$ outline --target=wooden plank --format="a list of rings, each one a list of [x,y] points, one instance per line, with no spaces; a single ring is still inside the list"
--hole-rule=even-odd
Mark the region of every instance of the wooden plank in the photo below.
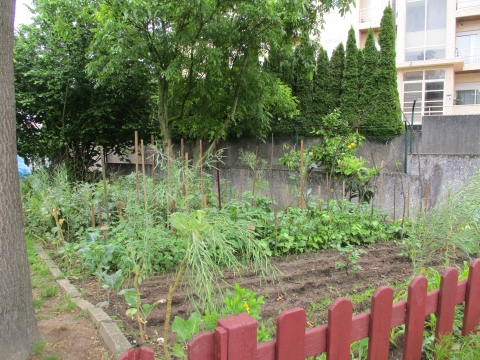
[[[462,330],[462,335],[466,336],[471,333],[476,333],[479,325],[480,313],[479,298],[480,300],[480,259],[475,259],[471,264],[469,270],[469,276],[468,276],[466,293],[465,302],[465,310],[463,323]]]
[[[429,315],[436,312],[438,308],[438,297],[439,291],[438,289],[427,293],[426,303],[425,312],[425,316]]]
[[[422,347],[424,324],[428,282],[424,276],[418,276],[412,280],[408,288],[407,309],[406,316],[405,333],[403,349],[403,360],[420,360],[422,353]]]
[[[143,347],[139,349],[138,354],[138,360],[154,360],[154,350],[148,347]]]
[[[226,330],[228,335],[227,342],[227,360],[256,360],[257,342],[257,321],[246,313],[242,313],[237,315],[224,318],[218,320],[218,326],[222,327]]]
[[[327,347],[327,358],[330,360],[350,360],[350,350],[352,327],[352,315],[353,307],[351,301],[345,298],[338,298],[329,306],[328,313],[328,324]]]
[[[441,277],[440,287],[438,297],[438,309],[436,313],[437,317],[435,336],[435,342],[439,341],[440,337],[444,335],[452,332],[454,318],[456,293],[458,281],[458,271],[454,268],[448,268],[443,273]]]
[[[214,332],[215,336],[215,360],[227,360],[227,356],[228,336],[227,331],[222,327],[216,327]]]
[[[456,304],[460,304],[464,302],[466,298],[467,280],[462,280],[464,281],[459,282],[457,287],[456,298]]]
[[[370,312],[360,314],[356,315],[352,318],[352,331],[351,340],[352,342],[363,339],[367,337],[368,337],[368,333],[370,320]]]
[[[406,313],[407,301],[401,301],[396,303],[395,303],[392,308],[392,317],[391,328],[393,328],[401,325],[405,323],[406,317]]]
[[[257,360],[275,360],[275,345],[276,341],[275,340],[271,340],[258,344],[257,347]]]
[[[290,310],[284,311],[277,317],[276,336],[276,360],[304,360],[303,353],[304,355],[305,341],[306,317],[305,309],[300,308],[295,308]]]
[[[306,358],[317,355],[321,354],[327,350],[327,339],[328,325],[323,325],[307,330],[306,333],[306,340],[305,338],[306,343],[304,357]]]
[[[215,360],[215,338],[214,333],[210,332],[204,332],[194,336],[187,344],[187,355],[189,360]]]
[[[389,348],[392,313],[393,289],[386,286],[380,286],[375,292],[372,297],[369,332],[368,359],[373,360],[382,360],[388,358]]]

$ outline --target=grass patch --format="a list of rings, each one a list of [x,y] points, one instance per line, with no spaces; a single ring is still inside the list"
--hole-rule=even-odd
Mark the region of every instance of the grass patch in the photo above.
[[[33,355],[37,355],[41,354],[46,345],[46,343],[42,340],[38,341],[37,341],[33,344],[32,349],[31,351]]]
[[[42,307],[44,303],[44,300],[38,298],[34,298],[33,300],[33,304],[35,309],[38,309]]]
[[[89,317],[89,312],[85,310],[83,310],[79,311],[79,312],[75,314],[74,318],[76,319],[80,317],[85,317],[85,318]]]
[[[48,355],[43,358],[43,360],[59,360],[61,359],[60,355],[54,354],[50,354],[52,355]]]
[[[59,290],[57,285],[47,285],[40,293],[41,298],[46,299],[44,298],[49,298],[53,297],[57,295]]]

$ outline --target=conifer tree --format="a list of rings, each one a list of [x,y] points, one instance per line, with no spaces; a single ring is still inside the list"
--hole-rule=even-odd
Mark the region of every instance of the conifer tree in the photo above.
[[[358,92],[359,82],[358,59],[358,49],[356,43],[355,31],[352,26],[349,31],[347,40],[345,62],[342,85],[342,92],[340,108],[342,117],[346,120],[351,127],[353,127],[357,124],[358,113],[359,91]]]
[[[370,124],[370,129],[374,130],[373,136],[391,136],[402,133],[404,129],[401,117],[401,111],[397,83],[396,55],[395,46],[395,31],[392,8],[387,5],[382,18],[379,33],[379,43],[380,47],[379,60],[377,71],[378,89],[378,104],[376,108],[374,119],[375,123]]]
[[[375,45],[374,33],[371,27],[368,32],[363,52],[364,56],[363,70],[361,76],[361,83],[364,85],[360,91],[359,107],[360,115],[360,123],[359,127],[362,134],[369,135],[375,133],[375,112],[378,100],[378,87],[376,77],[376,72],[378,64],[378,51]]]
[[[315,50],[308,39],[303,41],[300,45],[296,47],[294,54],[294,74],[295,84],[293,89],[293,93],[296,97],[298,101],[298,109],[300,113],[296,119],[299,128],[303,130],[306,133],[310,132],[313,126],[313,122],[312,118],[314,112],[312,108],[313,104],[313,75],[315,63]]]
[[[345,59],[345,52],[343,44],[341,42],[333,52],[331,57],[329,69],[330,80],[328,96],[327,100],[328,108],[328,113],[332,113],[334,109],[340,108],[340,103],[342,92],[342,86],[343,74]]]
[[[317,127],[321,124],[321,118],[334,110],[329,108],[328,100],[330,79],[329,66],[329,61],[327,51],[320,46],[317,58],[314,81],[313,106],[314,113],[313,116],[314,126]]]

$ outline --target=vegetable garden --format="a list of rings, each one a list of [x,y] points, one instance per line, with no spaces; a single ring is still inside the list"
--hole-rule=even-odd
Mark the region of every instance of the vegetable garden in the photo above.
[[[70,183],[65,168],[59,166],[52,172],[40,169],[22,183],[23,202],[28,236],[36,238],[46,247],[73,283],[83,290],[86,298],[106,311],[123,329],[133,344],[149,344],[166,357],[183,357],[185,343],[198,331],[213,328],[219,318],[245,311],[260,321],[259,342],[270,339],[274,330],[273,322],[279,311],[299,306],[307,310],[307,326],[311,327],[324,321],[326,307],[338,296],[350,296],[357,313],[365,310],[373,290],[380,285],[389,285],[399,289],[396,299],[406,295],[401,291],[412,275],[425,274],[430,280],[438,278],[438,270],[445,265],[459,264],[464,276],[462,261],[478,254],[478,208],[480,175],[476,174],[462,189],[429,212],[404,221],[393,221],[369,204],[340,200],[323,201],[310,194],[302,201],[278,211],[270,198],[250,191],[223,201],[219,208],[211,175],[203,169],[212,168],[221,160],[219,151],[197,162],[155,148],[156,177],[146,177],[145,172],[113,177],[103,183]],[[363,358],[365,344],[358,342],[352,348],[352,356]],[[394,328],[391,335],[392,349],[401,341],[402,330]],[[425,344],[431,355],[434,351],[431,334],[425,333]],[[224,186],[223,193],[236,194]]]

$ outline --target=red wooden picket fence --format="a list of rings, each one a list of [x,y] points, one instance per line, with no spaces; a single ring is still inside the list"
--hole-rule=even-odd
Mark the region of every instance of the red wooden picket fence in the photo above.
[[[475,333],[480,321],[480,258],[471,262],[468,279],[458,283],[458,271],[454,268],[447,268],[442,275],[439,289],[427,292],[427,279],[423,276],[416,277],[409,283],[407,300],[393,304],[393,289],[384,285],[377,289],[372,297],[371,311],[353,316],[353,305],[347,298],[338,298],[328,308],[328,324],[306,330],[306,314],[304,309],[296,308],[282,312],[277,319],[276,336],[273,340],[257,344],[257,321],[245,313],[220,319],[214,332],[199,333],[189,342],[187,351],[189,360],[300,360],[326,352],[328,360],[350,360],[350,343],[368,337],[368,359],[383,360],[388,358],[390,334],[392,328],[405,324],[405,330],[403,348],[403,359],[413,360],[421,359],[425,316],[435,313],[437,317],[435,333],[435,339],[452,332],[453,326],[455,306],[465,302],[462,335]],[[124,360],[132,360],[141,358],[120,358]]]

